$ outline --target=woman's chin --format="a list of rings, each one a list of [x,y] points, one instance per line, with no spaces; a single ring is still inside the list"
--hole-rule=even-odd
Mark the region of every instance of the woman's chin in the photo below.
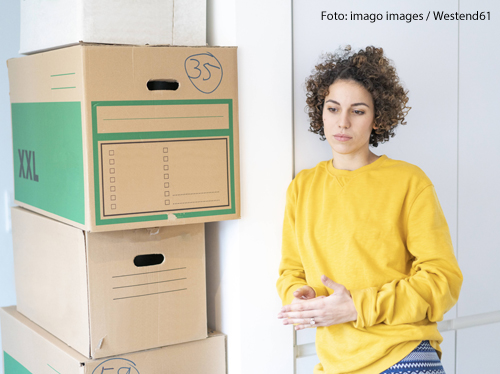
[[[355,151],[354,147],[351,146],[353,145],[343,144],[336,144],[331,147],[333,152],[337,154],[339,154],[346,155],[355,153]]]

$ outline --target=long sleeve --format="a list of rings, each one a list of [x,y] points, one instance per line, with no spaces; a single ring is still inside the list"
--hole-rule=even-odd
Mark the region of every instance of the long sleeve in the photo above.
[[[354,324],[355,328],[362,329],[378,324],[397,325],[417,322],[427,319],[431,322],[436,322],[442,320],[445,313],[457,302],[463,278],[454,253],[448,226],[433,185],[428,185],[420,191],[410,206],[406,221],[406,245],[408,250],[414,258],[410,277],[395,280],[380,287],[373,287],[350,291],[358,313],[358,318]]]
[[[295,219],[297,192],[295,184],[293,180],[287,189],[286,198],[285,217],[284,217],[282,237],[282,257],[279,268],[279,277],[276,286],[283,305],[290,304],[294,298],[293,292],[302,286],[307,284],[304,269],[300,257],[297,244],[295,226]]]

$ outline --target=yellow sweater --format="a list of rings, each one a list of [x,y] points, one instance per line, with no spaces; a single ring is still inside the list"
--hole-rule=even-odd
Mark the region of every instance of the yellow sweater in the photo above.
[[[405,357],[423,340],[429,340],[441,358],[440,344],[443,340],[435,323],[457,302],[463,278],[454,254],[448,226],[432,183],[420,168],[404,161],[394,160],[382,155],[375,162],[352,171],[334,169],[331,160],[320,162],[315,168],[301,171],[288,187],[283,232],[282,257],[277,288],[284,305],[292,303],[294,290],[306,284],[315,289],[317,296],[329,296],[333,291],[323,286],[320,277],[324,274],[350,290],[359,317],[356,321],[325,327],[317,327],[316,348],[321,363],[316,366],[314,373],[338,374],[342,373],[371,374],[380,373]]]

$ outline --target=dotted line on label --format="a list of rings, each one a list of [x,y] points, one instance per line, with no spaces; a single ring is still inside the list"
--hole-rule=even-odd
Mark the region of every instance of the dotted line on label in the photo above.
[[[218,199],[216,200],[199,201],[194,201],[188,202],[178,203],[174,203],[174,205],[179,204],[185,204],[198,203],[211,202],[220,201],[220,199]]]
[[[219,191],[213,191],[209,192],[205,192],[193,193],[175,194],[173,196],[193,195],[202,194],[219,193]]]

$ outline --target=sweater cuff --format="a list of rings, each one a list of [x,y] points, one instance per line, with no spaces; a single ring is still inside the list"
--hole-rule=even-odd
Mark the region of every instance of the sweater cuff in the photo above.
[[[350,290],[351,295],[358,315],[356,321],[354,321],[354,326],[355,328],[364,330],[368,327],[373,326],[376,319],[374,315],[375,306],[376,302],[376,298],[378,290],[376,287],[369,288],[358,290]]]

